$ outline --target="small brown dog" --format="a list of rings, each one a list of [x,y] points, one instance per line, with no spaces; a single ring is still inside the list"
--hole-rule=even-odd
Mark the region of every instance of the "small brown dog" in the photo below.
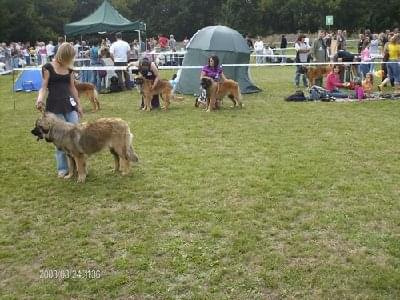
[[[163,103],[162,109],[167,110],[173,97],[172,92],[173,88],[169,81],[163,79],[158,81],[158,82],[154,90],[152,87],[154,82],[153,80],[145,79],[143,76],[139,76],[134,79],[135,84],[139,87],[140,91],[143,96],[144,100],[144,105],[143,110],[149,111],[152,109],[151,105],[151,101],[154,95],[161,95]]]
[[[222,101],[225,96],[228,96],[232,101],[235,107],[242,107],[241,98],[241,94],[240,89],[238,83],[231,79],[227,79],[222,82],[215,82],[212,78],[208,77],[201,77],[201,87],[207,91],[207,111],[213,110],[217,108]]]
[[[312,67],[308,67],[307,70],[306,75],[308,79],[309,84],[309,88],[310,87],[316,84],[315,83],[316,79],[326,76],[331,72],[332,68],[331,66],[327,65],[317,65],[319,66]]]
[[[98,100],[98,93],[95,86],[91,83],[86,82],[82,83],[76,80],[74,82],[80,98],[82,94],[85,94],[86,96],[91,102],[93,106],[93,111],[96,111],[100,109],[100,104]]]

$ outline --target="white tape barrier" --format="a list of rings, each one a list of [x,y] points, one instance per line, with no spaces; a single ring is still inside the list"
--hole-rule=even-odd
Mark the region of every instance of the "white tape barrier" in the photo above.
[[[271,50],[276,51],[281,51],[284,50],[282,51],[291,50],[295,50],[295,47],[290,47],[286,48],[271,48]]]
[[[258,64],[254,63],[244,64],[222,64],[223,67],[273,67],[296,66],[300,65],[303,66],[332,65],[350,65],[373,64],[386,64],[394,62],[370,61],[372,62],[321,62],[299,63],[262,63]],[[127,66],[84,66],[82,67],[74,67],[74,71],[78,71],[93,70],[91,71],[99,70],[114,71],[123,70],[127,70]],[[191,69],[200,69],[204,66],[159,66],[158,69],[162,70]],[[12,69],[16,71],[33,70],[41,70],[41,66],[37,67],[17,68]],[[129,70],[138,69],[135,67],[130,67]]]
[[[167,51],[163,52],[143,52],[139,53],[143,56],[150,55],[169,55],[174,56],[172,55],[181,56],[186,54],[186,51],[172,52],[174,51]]]
[[[6,75],[11,73],[12,71],[13,70],[9,70],[5,71],[1,71],[0,74],[1,75]]]
[[[297,56],[295,55],[283,55],[267,54],[253,54],[249,56],[254,57],[275,57],[280,58],[278,57],[294,58]]]

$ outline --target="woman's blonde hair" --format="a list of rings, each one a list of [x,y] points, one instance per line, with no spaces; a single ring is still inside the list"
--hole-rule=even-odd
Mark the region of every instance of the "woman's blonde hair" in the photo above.
[[[75,50],[73,46],[70,43],[64,42],[59,47],[55,56],[55,61],[62,65],[69,67],[71,66],[75,57]]]

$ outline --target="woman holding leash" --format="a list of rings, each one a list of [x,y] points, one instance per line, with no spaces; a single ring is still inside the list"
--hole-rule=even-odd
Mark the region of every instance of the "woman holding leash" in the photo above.
[[[202,69],[200,79],[203,77],[207,77],[211,78],[215,81],[218,82],[226,80],[222,67],[219,64],[219,60],[218,56],[214,55],[208,58],[207,66],[206,64]],[[195,100],[195,107],[198,107],[200,103],[201,104],[206,105],[207,99],[206,89],[200,88],[201,92],[200,96]]]
[[[58,50],[53,61],[45,64],[42,68],[42,86],[39,92],[36,104],[38,110],[54,113],[59,118],[67,122],[75,124],[79,122],[79,117],[83,115],[78,94],[74,84],[74,77],[72,69],[73,63],[75,56],[75,49],[68,43],[62,43]],[[56,149],[56,157],[58,177],[63,178],[68,174],[68,167],[66,154],[62,151]],[[44,104],[44,99],[44,98],[48,89],[48,94],[46,104]]]
[[[160,80],[159,72],[155,63],[150,61],[148,58],[144,58],[137,61],[132,62],[128,64],[127,69],[131,67],[137,67],[138,69],[136,72],[141,74],[145,79],[152,80],[153,82],[152,88],[154,89],[157,85],[157,84]],[[151,104],[152,108],[156,108],[160,107],[159,99],[159,95],[154,95],[151,101]],[[141,109],[145,108],[144,107],[144,100],[142,95]]]

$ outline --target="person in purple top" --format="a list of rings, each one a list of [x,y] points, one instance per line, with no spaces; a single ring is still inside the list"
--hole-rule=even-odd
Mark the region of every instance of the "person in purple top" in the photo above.
[[[219,64],[219,60],[218,56],[214,55],[208,58],[208,63],[202,69],[200,79],[203,77],[209,77],[213,79],[213,80],[217,82],[226,80],[222,67]],[[206,91],[202,88],[200,88],[201,92],[199,97],[195,99],[195,106],[198,108],[199,104],[206,105],[207,97]]]

